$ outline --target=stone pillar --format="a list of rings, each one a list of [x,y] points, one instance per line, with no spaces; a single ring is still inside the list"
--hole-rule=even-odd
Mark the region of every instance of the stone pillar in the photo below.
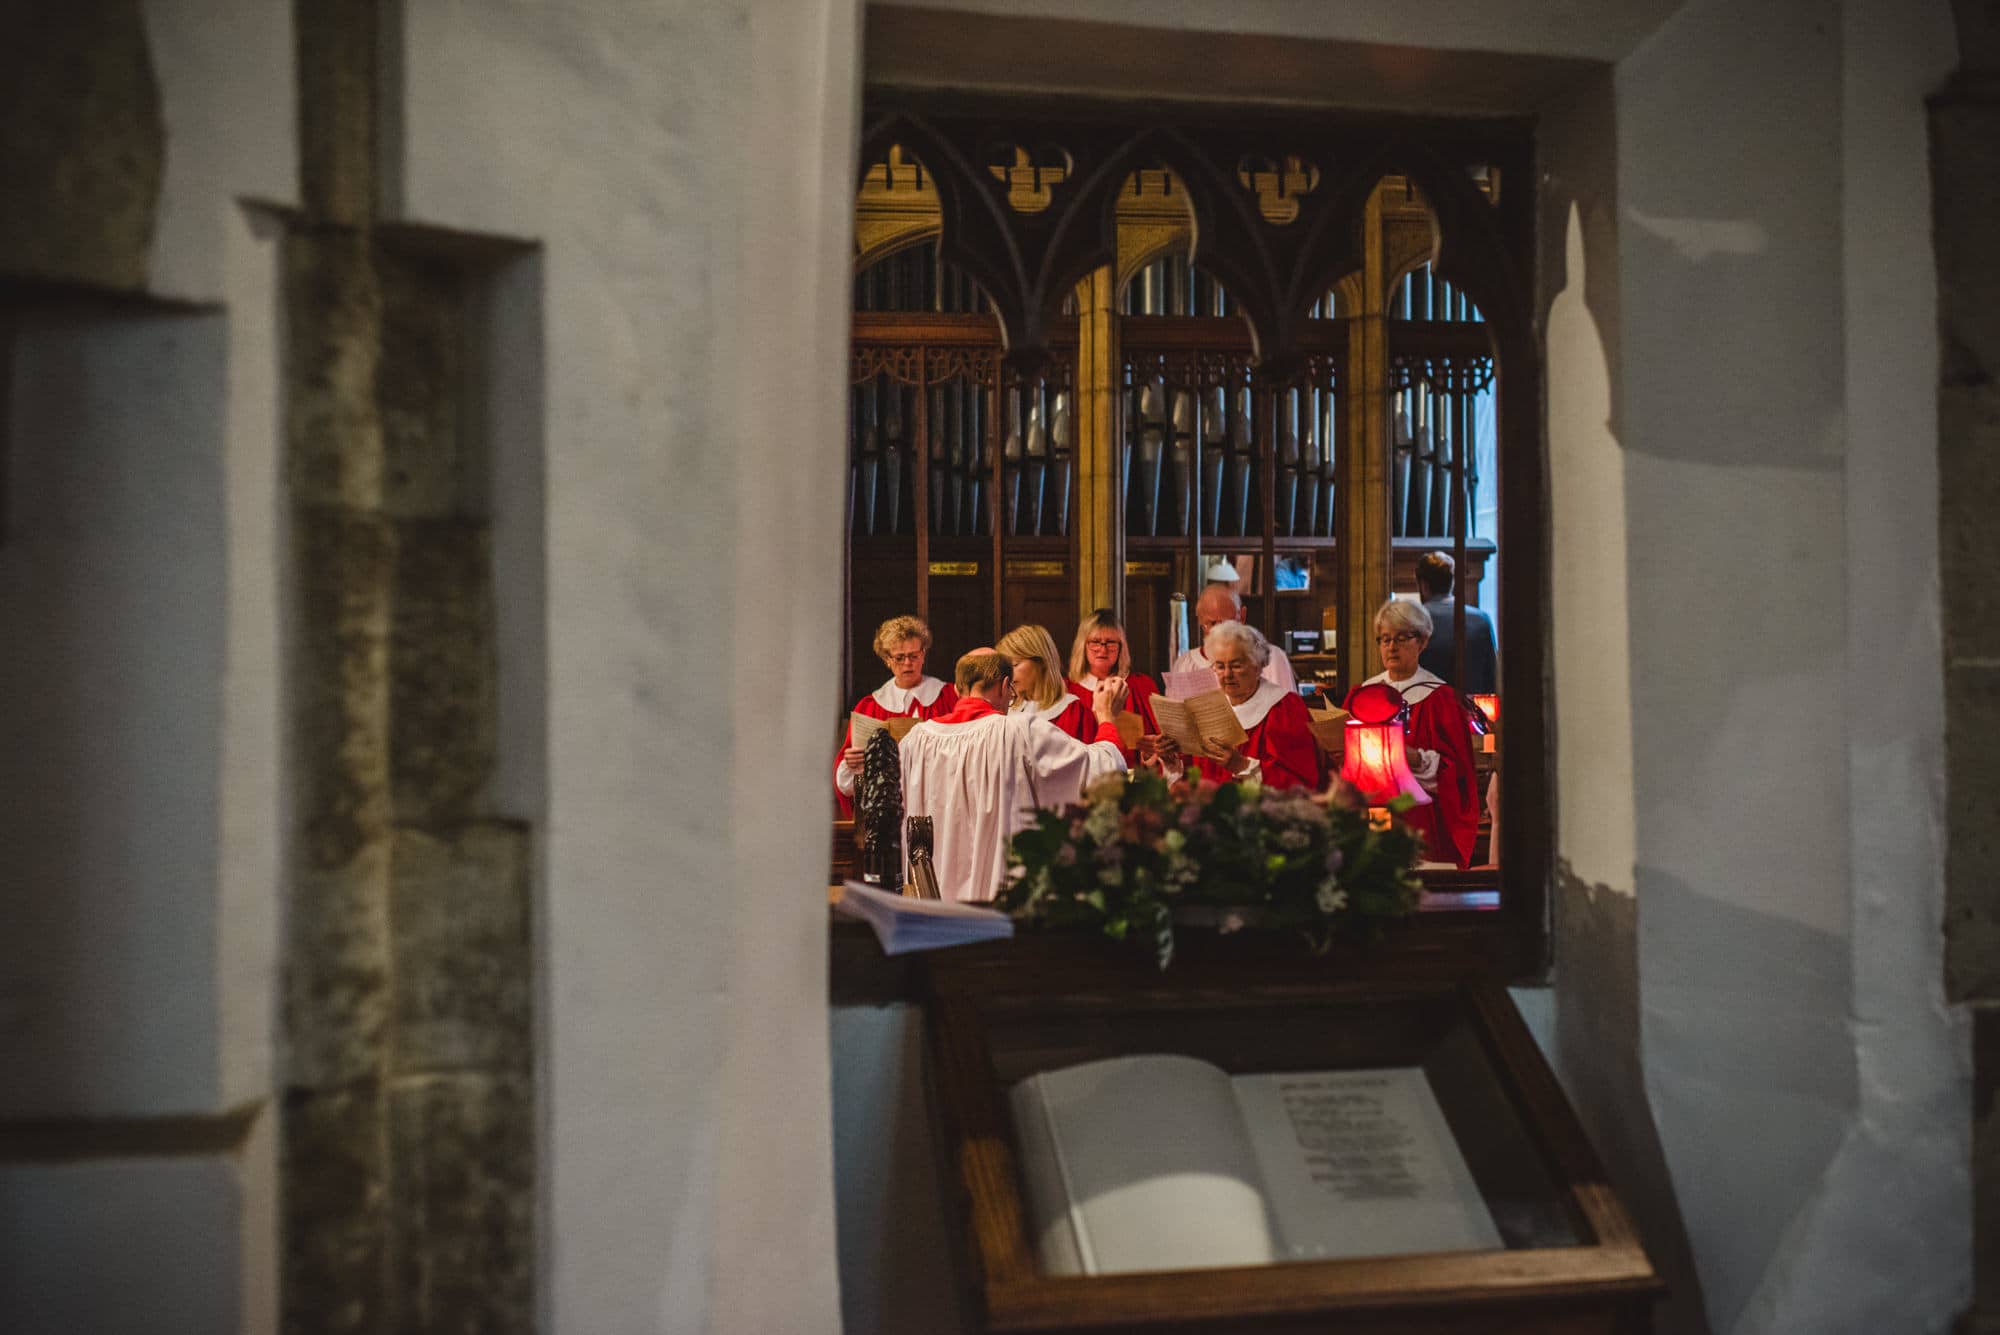
[[[478,486],[483,445],[469,402],[470,298],[493,244],[379,225],[376,3],[297,6],[303,216],[288,239],[288,464],[297,577],[292,668],[295,848],[287,956],[282,1284],[284,1329],[295,1332],[527,1331],[533,1327],[534,1100],[530,1054],[529,844],[526,829],[486,814],[496,755],[497,675],[490,524]]]
[[[1934,235],[1938,270],[1941,365],[1938,449],[1940,576],[1948,612],[1943,621],[1946,788],[1945,872],[1948,994],[1974,1008],[1974,1304],[1960,1325],[1966,1332],[2000,1333],[2000,818],[2000,605],[2000,572],[1992,561],[1991,521],[2000,504],[2000,253],[1992,244],[2000,211],[2000,9],[1963,0],[1956,5],[1961,71],[1930,103]]]

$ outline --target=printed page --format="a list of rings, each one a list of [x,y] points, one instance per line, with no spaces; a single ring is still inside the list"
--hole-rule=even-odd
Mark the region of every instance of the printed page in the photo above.
[[[883,728],[883,720],[858,712],[853,712],[850,717],[850,746],[865,750],[873,735]]]
[[[899,716],[884,721],[883,725],[888,729],[893,739],[899,744],[918,723],[924,721],[912,716]]]
[[[1163,694],[1169,698],[1183,700],[1217,689],[1217,680],[1213,671],[1208,668],[1182,671],[1169,671],[1163,674]]]
[[[1279,1258],[1296,1260],[1498,1248],[1503,1244],[1421,1068],[1243,1075],[1234,1078],[1234,1090],[1258,1162],[1279,1241]]]
[[[1204,694],[1192,697],[1184,702],[1204,737],[1233,746],[1240,746],[1248,740],[1247,735],[1226,697],[1220,689],[1214,689]]]
[[[1154,714],[1163,734],[1173,740],[1180,749],[1183,759],[1202,755],[1201,732],[1185,702],[1174,698],[1155,695],[1153,702]]]
[[[1257,1163],[1245,1138],[1229,1076],[1207,1063],[1183,1056],[1158,1054],[1115,1058],[1038,1074],[1009,1091],[1028,1190],[1030,1226],[1045,1274],[1087,1274],[1259,1264],[1275,1259],[1272,1231],[1258,1183]]]

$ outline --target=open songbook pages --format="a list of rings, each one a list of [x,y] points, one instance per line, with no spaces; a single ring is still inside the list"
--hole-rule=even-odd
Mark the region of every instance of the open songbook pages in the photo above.
[[[1184,1055],[1154,1054],[1113,1058],[1035,1075],[1010,1090],[1033,1239],[1045,1274],[1058,1275],[1251,1265],[1280,1261],[1499,1248],[1503,1242],[1421,1068],[1230,1075],[1210,1064]]]
[[[850,737],[852,747],[865,749],[875,733],[886,728],[893,740],[899,744],[920,719],[904,716],[894,717],[884,720],[855,711],[850,718]]]
[[[1009,938],[1013,935],[1013,919],[998,910],[953,901],[908,897],[852,880],[844,881],[835,910],[866,922],[873,928],[885,954],[893,955],[994,939]]]
[[[1205,755],[1204,740],[1213,740],[1232,746],[1242,746],[1248,738],[1226,696],[1218,689],[1211,690],[1184,700],[1156,695],[1151,703],[1162,733],[1174,741],[1185,757]]]

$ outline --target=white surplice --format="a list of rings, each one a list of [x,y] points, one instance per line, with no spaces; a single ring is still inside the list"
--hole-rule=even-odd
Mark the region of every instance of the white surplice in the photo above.
[[[1123,771],[1127,766],[1117,744],[1104,741],[1082,743],[1034,714],[987,715],[963,723],[924,722],[912,729],[900,746],[906,816],[930,816],[933,827],[933,862],[944,897],[983,902],[994,897],[1005,873],[1007,840],[1029,823],[1031,809],[1078,802],[1086,785],[1103,775]]]

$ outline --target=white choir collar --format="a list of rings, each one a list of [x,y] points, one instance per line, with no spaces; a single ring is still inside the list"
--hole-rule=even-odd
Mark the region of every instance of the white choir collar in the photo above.
[[[1041,718],[1053,721],[1063,715],[1065,711],[1071,707],[1082,703],[1081,699],[1073,693],[1065,690],[1062,699],[1045,710],[1035,702],[1028,700],[1018,700],[1011,712],[1029,718]]]
[[[1246,730],[1262,723],[1269,712],[1277,703],[1292,692],[1260,676],[1258,688],[1245,702],[1231,706],[1241,724]]]
[[[1429,670],[1420,667],[1413,676],[1400,683],[1391,681],[1386,671],[1369,678],[1362,684],[1384,683],[1393,687],[1401,693],[1407,703],[1413,706],[1425,699],[1434,690],[1447,684],[1444,679]]]
[[[873,693],[872,698],[893,716],[909,713],[914,702],[928,709],[935,703],[945,684],[942,680],[925,675],[915,687],[906,690],[897,686],[892,678]]]

